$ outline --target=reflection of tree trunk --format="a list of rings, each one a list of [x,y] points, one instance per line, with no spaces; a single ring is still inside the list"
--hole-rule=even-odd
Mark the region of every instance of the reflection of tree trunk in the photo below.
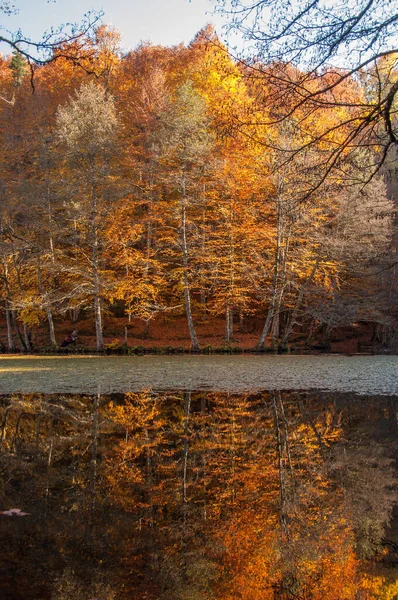
[[[207,463],[205,451],[202,451],[202,470],[203,476],[202,474],[203,490],[203,520],[206,521],[207,519],[207,488],[206,484],[207,472]],[[200,410],[203,415],[206,411],[206,396],[204,393],[201,398],[201,406]]]
[[[182,496],[184,505],[187,501],[187,468],[188,464],[189,442],[188,440],[189,432],[190,404],[191,404],[191,392],[186,392],[184,396],[185,398],[185,406],[184,429],[184,440],[183,463],[183,475]]]
[[[183,172],[181,187],[181,243],[183,258],[183,281],[186,313],[188,324],[191,340],[192,350],[197,351],[199,350],[199,346],[196,334],[192,315],[191,302],[191,296],[188,272],[189,266],[187,241],[186,232],[186,193],[185,189],[186,185],[185,180],[185,175]]]
[[[398,414],[396,406],[396,401],[391,398],[388,405],[388,417],[391,428],[392,431],[394,435],[398,433]]]
[[[53,445],[53,438],[51,438],[47,462],[46,488],[45,493],[45,498],[44,517],[46,520],[48,509],[49,492],[50,488],[50,478],[52,461]]]
[[[277,391],[276,395],[277,395],[278,406],[279,406],[282,419],[284,435],[284,443],[287,460],[291,477],[294,479],[294,474],[292,465],[290,448],[289,437],[288,424],[283,405],[282,395],[280,391]]]
[[[185,392],[184,396],[185,402],[184,429],[183,463],[182,484],[182,531],[181,529],[182,537],[182,544],[185,545],[186,537],[186,532],[187,510],[188,506],[187,487],[188,455],[189,457],[189,425],[191,402],[191,392]]]
[[[236,459],[235,436],[235,419],[232,415],[231,430],[230,442],[231,464],[231,469],[232,491],[232,504],[235,504],[236,493],[235,486],[235,481]]]
[[[202,469],[203,475],[202,479],[203,483],[203,520],[206,521],[207,519],[207,489],[206,485],[207,469],[207,464],[205,455],[203,453],[202,460]]]
[[[39,413],[38,415],[36,427],[36,436],[35,453],[38,454],[39,450],[39,445],[40,431],[41,425],[42,413]]]
[[[152,490],[153,483],[152,478],[152,463],[150,443],[149,433],[147,427],[145,430],[146,456],[147,470],[147,478],[149,501],[149,520],[150,526],[152,529],[154,525],[153,516]]]
[[[280,518],[281,527],[287,538],[289,539],[289,534],[287,518],[285,477],[283,461],[283,449],[280,428],[280,423],[276,401],[275,391],[270,391],[270,396],[272,404],[276,442],[276,452],[279,476]]]
[[[97,468],[97,460],[98,438],[98,416],[100,397],[99,391],[94,397],[93,402],[93,415],[92,438],[92,447],[91,470],[91,481],[90,485],[91,505],[91,521],[93,524],[93,515],[95,507],[95,491]]]
[[[15,446],[16,453],[17,451],[17,439],[18,441],[20,423],[23,417],[26,416],[30,416],[30,414],[28,413],[23,412],[18,415],[15,427],[15,431],[10,446],[10,455],[13,451]]]
[[[11,408],[12,407],[8,406],[5,411],[3,422],[1,428],[0,447],[2,446],[3,442],[6,437],[7,424],[8,416],[9,413]]]
[[[100,391],[93,397],[93,413],[92,436],[91,458],[90,473],[90,489],[89,524],[88,545],[91,551],[94,546],[95,538],[95,520],[96,498],[97,461],[98,449],[98,417],[100,397]]]
[[[322,438],[310,414],[306,409],[303,401],[300,401],[299,404],[304,419],[308,422],[310,426],[313,431],[318,443],[320,454],[325,459],[325,446],[323,442]]]

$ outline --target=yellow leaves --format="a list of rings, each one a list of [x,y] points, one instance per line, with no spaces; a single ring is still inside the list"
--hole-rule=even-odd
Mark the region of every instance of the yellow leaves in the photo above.
[[[29,327],[32,327],[38,325],[43,322],[46,316],[44,310],[40,308],[35,307],[34,301],[32,304],[29,304],[21,309],[19,312],[19,319]]]
[[[359,584],[361,591],[365,592],[368,598],[377,598],[381,600],[380,592],[386,580],[382,577],[377,576],[373,576],[369,574],[363,574],[360,578]]]
[[[398,593],[398,581],[393,582],[395,583],[386,583],[384,584],[384,588],[382,592],[384,594],[384,598],[382,595],[382,600],[393,600],[397,597]]]
[[[368,573],[364,573],[359,576],[358,589],[362,592],[364,600],[394,600],[398,592],[398,581],[393,581],[395,582],[388,581],[387,577],[379,576]]]

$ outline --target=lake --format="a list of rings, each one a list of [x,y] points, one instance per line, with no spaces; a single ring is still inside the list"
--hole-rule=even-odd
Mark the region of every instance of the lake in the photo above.
[[[398,592],[397,435],[398,393],[397,357],[275,356],[69,357],[1,357],[0,362],[0,599],[5,600],[322,600],[393,599]]]
[[[102,393],[137,391],[148,388],[158,390],[211,390],[236,392],[270,389],[318,389],[332,391],[384,394],[398,394],[398,356],[357,356],[321,355],[317,356],[299,355],[189,356],[141,356],[119,357],[29,356],[0,356],[0,392],[96,393],[99,385]]]

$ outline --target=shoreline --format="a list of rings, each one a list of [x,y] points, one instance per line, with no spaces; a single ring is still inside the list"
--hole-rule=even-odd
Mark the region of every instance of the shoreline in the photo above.
[[[202,355],[240,355],[244,354],[249,355],[293,355],[297,356],[302,355],[306,356],[317,355],[354,356],[369,356],[398,355],[397,349],[393,348],[384,348],[386,349],[375,348],[371,350],[354,352],[342,350],[334,350],[330,348],[321,349],[319,348],[306,350],[302,348],[281,350],[275,350],[271,348],[265,348],[261,350],[254,348],[230,347],[205,347],[198,350],[193,350],[181,347],[153,347],[135,346],[137,347],[119,348],[106,348],[103,350],[97,350],[94,348],[80,348],[71,350],[65,349],[45,348],[29,352],[24,350],[0,351],[0,357],[14,357],[73,356],[77,357],[98,356],[138,356],[149,355],[156,356],[189,355],[197,356]]]

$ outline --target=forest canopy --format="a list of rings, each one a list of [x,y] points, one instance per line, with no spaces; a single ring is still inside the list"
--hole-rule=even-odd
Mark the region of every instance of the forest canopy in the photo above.
[[[395,208],[386,191],[385,176],[378,168],[389,143],[382,114],[372,123],[367,116],[373,98],[385,98],[397,76],[394,55],[378,57],[365,71],[351,73],[284,62],[266,63],[264,57],[251,63],[233,59],[209,25],[198,33],[190,45],[170,48],[145,44],[126,54],[120,53],[118,32],[99,25],[94,33],[78,40],[84,52],[80,61],[69,60],[75,41],[64,44],[56,59],[36,67],[34,95],[24,54],[16,52],[0,61],[0,134],[1,138],[0,243],[2,312],[5,318],[4,347],[31,350],[33,332],[46,322],[49,344],[57,348],[57,323],[68,316],[91,315],[98,351],[104,347],[103,324],[114,313],[141,320],[147,333],[153,320],[166,315],[171,319],[186,315],[192,350],[200,348],[197,323],[224,318],[226,344],[233,342],[235,329],[255,320],[261,324],[256,347],[286,348],[298,334],[311,341],[318,331],[326,340],[333,329],[365,321],[393,335],[396,319],[395,286],[391,268],[395,261],[394,230]]]

